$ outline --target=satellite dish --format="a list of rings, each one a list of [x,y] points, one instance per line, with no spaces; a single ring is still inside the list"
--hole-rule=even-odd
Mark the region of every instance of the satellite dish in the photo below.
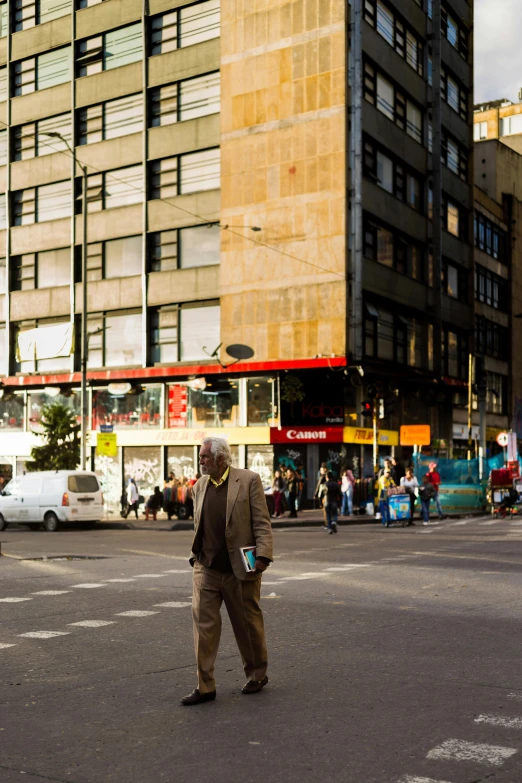
[[[252,358],[254,355],[254,350],[249,346],[242,344],[234,344],[226,347],[226,353],[237,361],[246,360]]]

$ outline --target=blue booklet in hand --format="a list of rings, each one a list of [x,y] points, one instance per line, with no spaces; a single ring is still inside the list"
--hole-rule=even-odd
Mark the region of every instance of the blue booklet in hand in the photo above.
[[[244,567],[247,572],[251,572],[255,571],[256,557],[256,549],[255,545],[250,547],[244,547],[240,548],[242,558]]]

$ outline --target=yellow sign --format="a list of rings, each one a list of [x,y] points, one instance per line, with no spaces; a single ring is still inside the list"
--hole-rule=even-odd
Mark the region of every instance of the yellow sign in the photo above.
[[[99,456],[116,457],[118,453],[117,434],[115,433],[105,433],[97,432],[97,455]]]
[[[431,430],[430,425],[403,425],[400,429],[400,442],[402,446],[426,446],[431,444]]]
[[[353,427],[344,427],[343,443],[348,443],[367,444],[371,445],[373,441],[373,431],[371,428]],[[397,431],[378,430],[378,444],[384,446],[397,446],[399,442],[398,433]]]

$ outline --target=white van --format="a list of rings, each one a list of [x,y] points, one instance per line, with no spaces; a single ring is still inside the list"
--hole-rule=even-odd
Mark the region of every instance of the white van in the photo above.
[[[31,473],[13,478],[0,494],[0,531],[10,524],[43,524],[47,531],[52,532],[57,530],[60,522],[84,522],[94,523],[100,520],[103,514],[103,496],[97,476],[94,472],[58,470]]]

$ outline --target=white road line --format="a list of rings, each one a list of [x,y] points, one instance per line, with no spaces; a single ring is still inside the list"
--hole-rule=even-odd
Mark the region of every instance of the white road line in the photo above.
[[[461,526],[467,525],[473,520],[463,520],[465,521],[460,521],[456,522],[446,525],[446,527]]]
[[[318,576],[304,576],[302,575],[300,576],[283,577],[279,580],[282,582],[291,581],[302,581],[310,579],[315,579],[320,577]],[[320,576],[323,577],[326,575],[322,573],[321,572]]]
[[[119,613],[115,616],[130,617],[143,617],[151,615],[158,614],[159,612],[152,611],[138,610],[132,610]]]
[[[493,521],[488,521],[479,523],[480,526],[493,526],[497,524],[497,520],[491,520]]]
[[[514,692],[513,693],[509,693],[507,696],[507,698],[515,700],[522,701],[522,693],[518,693]]]
[[[497,716],[484,714],[477,717],[474,722],[488,724],[507,728],[522,729],[522,718],[506,718],[501,716]]]
[[[181,608],[193,606],[191,602],[177,602],[173,601],[175,602],[167,602],[154,605],[154,606],[158,607],[173,608]]]
[[[65,594],[70,592],[72,591],[66,590],[45,590],[43,591],[35,592],[31,595],[37,595],[52,596]]]
[[[167,575],[165,574],[140,574],[135,576],[137,577],[135,578],[163,578]]]
[[[408,775],[400,779],[399,783],[449,783],[446,781],[437,780],[423,777],[412,776]]]
[[[336,572],[349,571],[357,568],[372,567],[371,565],[367,564],[354,564],[350,565],[335,567],[330,567],[323,570],[326,572]]]
[[[0,649],[3,649],[15,646],[17,645],[10,643],[0,643]]]
[[[517,749],[508,747],[492,745],[480,743],[474,743],[457,739],[449,739],[437,747],[431,750],[427,755],[428,759],[465,761],[470,762],[474,762],[498,767],[503,765],[505,761],[516,753]]]
[[[29,601],[34,599],[27,597],[8,597],[6,598],[2,598],[1,597],[0,602],[11,603],[15,603]]]
[[[169,574],[174,574],[191,573],[193,569],[171,569],[173,570],[168,570],[164,571],[164,573]]]
[[[115,578],[106,580],[105,581],[109,583],[125,583],[135,581],[135,578]]]
[[[262,586],[273,585],[281,584],[280,583],[280,581],[267,581],[263,580],[262,582]]]
[[[82,583],[80,584],[72,585],[72,587],[77,588],[89,589],[102,587],[107,586],[105,583]]]
[[[43,631],[34,631],[36,632],[31,632],[19,634],[20,637],[42,639],[47,639],[70,634],[70,632]]]
[[[115,621],[93,620],[84,620],[77,622],[68,624],[69,626],[90,627],[101,627],[116,623]]]

